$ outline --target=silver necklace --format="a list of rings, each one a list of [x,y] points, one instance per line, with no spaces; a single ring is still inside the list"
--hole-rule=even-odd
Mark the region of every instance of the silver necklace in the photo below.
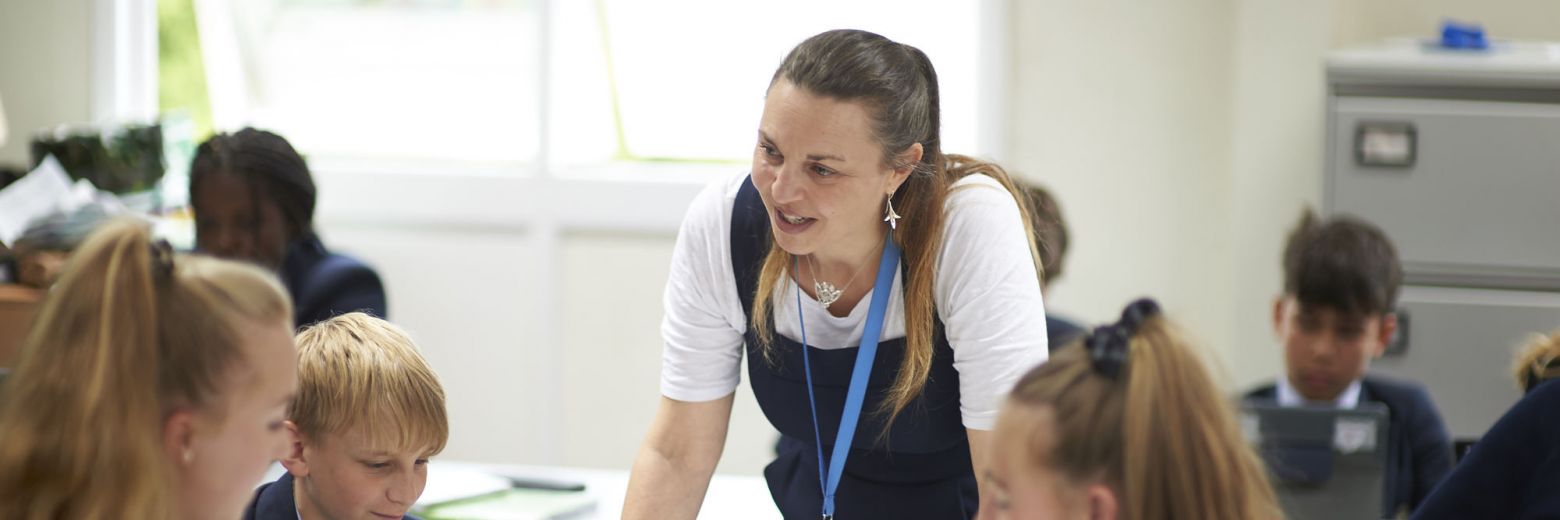
[[[818,270],[813,255],[809,254],[808,257],[816,298],[827,309],[843,295],[844,291],[848,290],[863,269],[865,263],[858,267],[843,288],[838,288],[834,285],[826,281],[820,281],[817,277]]]

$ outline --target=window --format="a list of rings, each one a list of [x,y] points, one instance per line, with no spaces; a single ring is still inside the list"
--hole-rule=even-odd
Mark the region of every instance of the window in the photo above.
[[[313,159],[438,164],[440,169],[489,166],[505,171],[572,172],[627,163],[747,163],[769,76],[789,49],[812,34],[839,27],[866,28],[928,52],[940,75],[944,140],[949,151],[975,150],[981,3],[916,0],[849,2],[802,0],[782,3],[703,0],[632,1],[456,0],[190,0],[196,9],[212,122],[223,130],[250,124],[277,130]]]
[[[335,1],[237,0],[196,3],[200,17],[215,124],[222,129],[250,124],[275,129],[310,156],[396,160],[457,159],[475,162],[530,162],[538,155],[538,20],[534,3],[502,0],[481,2],[339,0]]]

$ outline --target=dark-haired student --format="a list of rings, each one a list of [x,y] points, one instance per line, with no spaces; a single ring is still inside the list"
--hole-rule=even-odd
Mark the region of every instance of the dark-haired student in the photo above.
[[[1014,178],[1014,182],[1028,197],[1031,206],[1030,219],[1043,269],[1041,284],[1042,292],[1047,292],[1051,283],[1061,276],[1069,243],[1069,232],[1058,203],[1049,190],[1037,183]],[[1082,336],[1085,331],[1082,326],[1048,310],[1045,315],[1049,352],[1054,352]]]
[[[295,304],[294,326],[300,328],[347,312],[362,311],[381,318],[387,317],[386,293],[380,278],[372,268],[351,257],[329,252],[315,232],[312,221],[316,203],[316,188],[305,160],[283,137],[267,131],[246,128],[234,133],[216,135],[199,145],[190,170],[190,201],[196,218],[196,248],[219,257],[253,262],[280,275]]]
[[[1452,467],[1452,447],[1443,421],[1425,389],[1419,384],[1365,374],[1371,360],[1381,356],[1397,328],[1395,304],[1402,276],[1396,249],[1380,229],[1359,219],[1341,215],[1321,222],[1308,210],[1288,239],[1283,257],[1284,293],[1273,305],[1273,325],[1283,346],[1286,371],[1275,383],[1252,390],[1245,398],[1252,401],[1276,402],[1282,406],[1311,406],[1353,408],[1364,402],[1379,402],[1389,410],[1388,452],[1383,494],[1383,517],[1396,517],[1401,510],[1413,511]]]
[[[1560,389],[1560,385],[1550,381],[1560,375],[1560,331],[1533,338],[1518,357],[1514,373],[1518,385],[1526,395],[1500,418],[1415,512],[1413,519],[1514,518],[1560,518],[1560,437]]]

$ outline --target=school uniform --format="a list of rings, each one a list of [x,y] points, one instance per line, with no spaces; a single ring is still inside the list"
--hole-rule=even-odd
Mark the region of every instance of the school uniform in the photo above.
[[[255,493],[255,497],[244,512],[242,520],[297,520],[301,519],[297,509],[293,491],[294,479],[290,473],[285,473],[279,478],[273,482],[260,486]],[[411,515],[405,515],[402,520],[421,520]]]
[[[1082,337],[1086,331],[1081,325],[1064,318],[1051,314],[1046,314],[1045,318],[1048,338],[1048,350],[1053,354],[1059,349],[1065,347],[1073,341]]]
[[[255,497],[250,504],[244,511],[243,520],[299,520],[299,516],[294,499],[293,486],[294,480],[290,473],[284,473],[278,480],[262,485],[256,490]]]
[[[1336,403],[1302,403],[1298,395],[1283,378],[1274,384],[1264,386],[1247,393],[1246,400],[1275,403],[1285,406],[1334,406],[1353,409],[1360,402],[1376,402],[1384,405],[1389,413],[1387,459],[1385,468],[1382,510],[1384,517],[1394,517],[1401,507],[1413,512],[1452,468],[1452,443],[1443,421],[1425,389],[1416,383],[1394,380],[1374,375],[1367,375],[1347,388]]]
[[[1515,519],[1560,518],[1560,456],[1560,389],[1560,384],[1552,381],[1538,385],[1502,416],[1434,490],[1412,517],[1416,520],[1479,518],[1504,518]]]
[[[281,267],[279,276],[292,298],[295,311],[294,326],[302,328],[338,315],[360,311],[382,318],[388,318],[385,291],[377,273],[367,265],[349,256],[329,252],[317,236],[311,233],[292,243]]]
[[[978,175],[959,181],[972,186],[952,193],[946,209],[945,240],[934,289],[937,312],[931,373],[922,392],[884,432],[887,418],[876,412],[897,374],[904,352],[903,263],[893,277],[882,333],[855,436],[849,446],[836,497],[835,518],[966,519],[975,517],[978,501],[966,429],[990,430],[1001,400],[1024,372],[1046,359],[1045,324],[1033,317],[1044,314],[1039,287],[1016,204],[1006,190],[989,177]],[[681,401],[706,401],[730,395],[741,377],[740,360],[746,354],[751,388],[764,415],[781,434],[777,458],[763,471],[773,498],[784,518],[816,520],[822,509],[819,445],[826,460],[831,456],[872,292],[844,317],[833,317],[825,306],[807,296],[785,275],[772,297],[772,346],[767,359],[754,332],[747,327],[763,259],[771,242],[768,212],[747,176],[713,183],[691,206],[674,252],[665,305],[662,395]],[[818,424],[815,431],[802,352],[804,322]],[[873,283],[877,258],[871,265],[856,283]]]

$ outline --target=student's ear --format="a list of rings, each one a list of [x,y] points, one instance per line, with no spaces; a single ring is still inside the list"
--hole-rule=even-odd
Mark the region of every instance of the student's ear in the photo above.
[[[304,440],[294,422],[290,421],[284,421],[284,426],[287,430],[289,446],[288,453],[281,461],[282,465],[296,478],[308,477],[309,470],[304,448]]]
[[[1392,340],[1397,330],[1398,324],[1398,319],[1396,313],[1386,313],[1381,315],[1379,321],[1378,340],[1372,355],[1373,359],[1381,357]]]
[[[186,409],[182,409],[172,412],[165,421],[163,427],[163,444],[168,460],[173,461],[175,466],[181,468],[188,467],[194,460],[196,456],[194,445],[196,430],[196,418],[193,411]]]
[[[1273,330],[1276,337],[1281,335],[1287,297],[1283,295],[1281,295],[1274,299],[1272,314],[1272,320]]]
[[[1087,490],[1088,516],[1089,520],[1116,520],[1118,516],[1118,504],[1113,491],[1104,484],[1097,483],[1089,486]]]

